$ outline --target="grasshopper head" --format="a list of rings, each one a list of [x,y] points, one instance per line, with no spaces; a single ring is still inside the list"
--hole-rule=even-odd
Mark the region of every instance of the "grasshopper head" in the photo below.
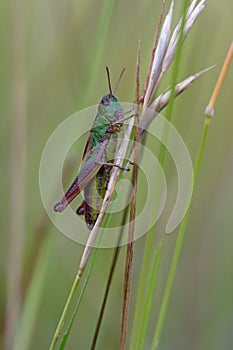
[[[109,89],[109,93],[104,96],[101,100],[99,104],[98,110],[99,114],[103,116],[109,122],[117,121],[115,119],[116,112],[118,112],[118,113],[123,111],[122,107],[117,98],[113,93],[112,90],[110,79],[110,75],[108,67],[106,67]],[[123,69],[117,81],[114,90],[114,94],[116,90],[118,85],[118,84],[125,69]]]
[[[119,101],[118,100],[117,97],[110,93],[109,93],[104,96],[103,97],[100,102],[99,105],[106,108],[109,106],[110,106],[115,103]]]
[[[114,121],[116,111],[121,111],[123,110],[117,98],[117,97],[110,93],[103,96],[99,104],[98,111],[101,115],[107,118],[107,120],[112,121]]]

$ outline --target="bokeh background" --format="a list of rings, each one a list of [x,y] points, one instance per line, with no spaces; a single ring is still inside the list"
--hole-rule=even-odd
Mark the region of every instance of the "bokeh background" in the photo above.
[[[17,336],[11,336],[12,343],[17,342],[14,349],[47,349],[75,274],[83,248],[60,234],[47,218],[41,200],[38,181],[38,171],[42,152],[48,138],[53,131],[65,118],[78,110],[97,103],[107,89],[105,66],[109,65],[114,82],[123,66],[127,69],[118,90],[119,100],[131,102],[134,97],[137,42],[140,37],[142,48],[141,76],[142,82],[145,76],[155,29],[159,16],[161,1],[155,0],[104,1],[44,0],[19,1],[0,2],[0,47],[1,53],[0,76],[0,94],[1,116],[0,120],[1,188],[0,319],[0,341],[3,348],[7,310],[16,308],[20,300],[19,318],[16,322]],[[185,241],[159,349],[193,349],[204,350],[231,349],[233,345],[233,253],[233,230],[233,156],[232,71],[231,67],[218,100],[216,112],[210,126]],[[184,45],[179,79],[215,63],[215,68],[201,78],[176,100],[174,112],[174,124],[184,139],[194,162],[201,135],[204,119],[204,112],[232,38],[232,22],[233,4],[231,0],[211,0],[191,31]],[[111,248],[100,251],[68,344],[68,349],[88,349],[102,298],[112,252]],[[98,349],[118,349],[125,248],[122,248],[98,344]],[[161,296],[177,233],[166,237],[160,270],[159,283],[152,307],[147,339],[149,347],[155,324]],[[144,239],[136,241],[132,302],[134,301]],[[182,1],[176,0],[174,11],[174,26],[181,13]],[[170,85],[171,68],[160,87],[161,91]],[[9,282],[13,294],[12,305],[8,306]],[[26,314],[30,321],[26,328],[23,322]],[[33,300],[27,299],[29,289]],[[5,349],[13,348],[12,344],[7,347],[5,341]]]

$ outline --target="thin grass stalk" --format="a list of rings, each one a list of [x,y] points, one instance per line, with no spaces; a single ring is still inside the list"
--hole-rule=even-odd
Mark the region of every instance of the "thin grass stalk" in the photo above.
[[[41,305],[41,301],[46,282],[48,267],[51,258],[52,236],[50,235],[46,235],[46,239],[44,239],[42,244],[39,250],[35,264],[33,267],[33,276],[31,276],[30,283],[27,287],[27,293],[25,294],[22,312],[20,316],[20,321],[18,325],[17,332],[12,350],[27,350],[32,349],[35,345],[32,340],[34,333],[34,329],[37,318]]]
[[[59,347],[59,350],[61,350],[65,349],[66,344],[68,340],[69,336],[80,306],[85,291],[90,277],[94,266],[95,261],[97,257],[102,240],[104,237],[104,233],[103,231],[99,238],[97,243],[97,247],[95,248],[91,258],[88,270],[84,280],[83,285],[81,290],[71,318],[66,331],[65,332],[62,338],[62,340]],[[105,220],[103,223],[103,228],[107,227],[110,216],[106,216]]]
[[[83,283],[82,289],[81,289],[78,300],[75,306],[73,314],[70,321],[68,325],[68,327],[62,338],[62,340],[59,347],[59,350],[63,350],[65,347],[71,331],[72,327],[80,305],[92,271],[97,254],[103,238],[103,233],[102,233],[99,238],[98,242],[97,243],[97,248],[94,249],[94,252],[91,260],[90,261],[90,265]],[[55,332],[50,346],[51,350],[54,349],[61,335],[66,316],[69,308],[74,298],[75,294],[75,292],[81,280],[82,274],[79,270],[68,297],[60,319]],[[107,224],[108,219],[107,217],[106,224]]]
[[[12,61],[12,104],[13,108],[12,113],[13,117],[12,124],[12,134],[10,162],[10,196],[9,215],[10,237],[8,261],[7,282],[7,298],[5,316],[4,345],[4,350],[10,350],[12,348],[18,325],[22,296],[22,288],[21,284],[22,270],[23,240],[25,228],[25,193],[26,157],[27,150],[26,135],[26,125],[27,91],[25,75],[25,6],[24,1],[20,2],[12,0]]]
[[[84,106],[90,105],[90,100],[92,96],[93,91],[95,91],[97,85],[98,79],[98,74],[100,65],[103,55],[107,37],[109,32],[109,30],[114,12],[114,9],[116,5],[116,0],[104,0],[104,3],[102,7],[98,7],[102,9],[99,16],[99,21],[93,39],[93,43],[91,48],[91,52],[89,56],[90,60],[89,65],[89,72],[87,81],[88,81],[87,87],[85,93],[85,97],[83,100]]]
[[[137,288],[137,292],[136,303],[133,319],[134,320],[133,325],[130,344],[130,350],[136,350],[139,339],[139,331],[141,323],[141,315],[142,315],[145,302],[145,289],[147,284],[148,274],[148,266],[150,266],[151,257],[153,250],[153,246],[148,238],[148,236],[152,236],[153,234],[153,229],[151,228],[147,234],[147,239],[146,239],[143,253],[143,257],[141,269]]]
[[[213,92],[208,105],[205,112],[207,115],[212,116],[214,115],[214,110],[217,99],[219,94],[222,87],[222,85],[228,70],[231,62],[233,58],[233,42],[231,42],[228,52],[226,57],[221,71],[216,84]]]
[[[120,251],[120,246],[117,246],[114,250],[114,252],[107,281],[107,285],[106,286],[105,291],[98,318],[97,323],[91,345],[90,349],[93,350],[96,348],[96,345],[98,338],[101,326],[103,320],[103,316],[105,311],[107,301],[111,285],[114,274],[118,259]]]
[[[154,225],[147,233],[147,238],[145,244],[144,251],[148,253],[143,254],[143,259],[141,269],[141,271],[145,271],[145,273],[140,273],[137,291],[137,298],[135,310],[133,320],[134,318],[132,333],[131,337],[130,350],[136,349],[136,345],[138,341],[139,330],[141,322],[141,316],[143,312],[144,306],[144,297],[147,280],[147,271],[148,266],[151,266],[150,261],[150,257],[152,256],[154,236]],[[181,82],[176,85],[176,96],[178,96],[182,93],[195,81],[203,74],[213,67],[211,67],[192,75],[185,79]],[[168,90],[168,91],[158,96],[151,105],[150,107],[158,113],[166,107],[172,90]],[[150,124],[156,116],[156,113],[151,119],[143,120],[143,130],[148,128]],[[157,208],[159,204],[159,190],[155,199],[157,201],[154,205],[155,208]],[[160,188],[159,180],[155,188]],[[139,300],[143,301],[140,304]],[[143,132],[140,136],[144,135]]]
[[[98,318],[96,327],[94,333],[93,339],[91,345],[91,350],[95,349],[102,322],[105,309],[112,281],[116,267],[120,251],[120,248],[123,232],[127,217],[129,208],[128,204],[124,212],[121,224],[121,227],[118,241],[117,246],[114,250],[114,252],[108,277],[103,300]],[[131,196],[131,194],[128,195]]]
[[[141,271],[144,271],[144,273],[140,273],[138,285],[137,290],[137,296],[135,310],[133,319],[134,319],[131,338],[130,350],[135,350],[138,342],[139,330],[141,323],[141,316],[143,312],[144,306],[144,298],[148,277],[148,270],[151,266],[151,262],[150,260],[153,252],[154,232],[155,227],[153,225],[147,233],[144,249]],[[176,86],[176,96],[178,96],[184,92],[194,81],[207,71],[213,67],[210,67],[187,78],[178,84]],[[167,105],[171,91],[171,89],[162,94],[155,99],[151,106],[155,111],[159,112],[164,109]],[[159,192],[160,184],[158,178],[156,187],[158,191],[154,204],[154,208],[158,208],[160,197]],[[155,116],[150,120],[144,121],[143,130],[146,130],[155,117]],[[141,300],[141,302],[138,301]]]
[[[150,311],[155,288],[158,271],[161,253],[162,248],[163,240],[161,240],[155,251],[154,264],[149,275],[149,281],[152,281],[151,282],[149,286],[145,295],[145,306],[144,311],[142,315],[142,326],[139,333],[138,340],[137,348],[138,350],[142,350],[143,348],[143,344],[145,339],[146,331],[149,319]]]
[[[72,316],[67,329],[63,336],[61,343],[59,347],[59,350],[64,350],[68,340],[70,333],[79,309],[85,291],[92,272],[94,265],[96,259],[99,251],[99,248],[95,248],[94,251],[90,260],[90,262],[88,270],[82,286],[78,299],[73,312]]]
[[[135,95],[136,109],[135,117],[134,140],[135,147],[134,156],[134,160],[132,180],[132,184],[133,188],[132,197],[130,208],[130,220],[129,229],[127,250],[125,266],[124,292],[123,296],[122,315],[122,323],[120,343],[120,349],[123,350],[126,348],[126,342],[128,322],[131,291],[132,278],[133,266],[134,244],[134,233],[135,227],[136,207],[137,188],[138,172],[138,157],[139,151],[138,147],[139,135],[139,117],[140,83],[140,40],[138,46],[137,60],[136,69],[136,91]]]
[[[69,307],[74,297],[75,293],[76,290],[79,284],[81,277],[81,275],[77,274],[74,281],[71,289],[67,299],[64,307],[60,318],[56,329],[54,334],[50,345],[49,350],[51,350],[55,349],[57,343],[61,334],[66,315]]]
[[[186,213],[180,226],[172,259],[165,287],[161,305],[154,336],[152,341],[151,350],[157,349],[160,339],[167,311],[173,284],[177,269],[177,267],[181,253],[181,251],[188,221],[190,210],[190,205]],[[194,185],[193,190],[195,190],[196,185],[196,181],[200,166],[200,162],[202,157],[202,155],[204,148],[206,137],[208,129],[209,121],[206,120],[203,131],[200,144],[197,158],[194,169]]]
[[[60,350],[64,349],[67,341],[77,313],[83,296],[89,279],[91,274],[92,269],[94,265],[95,259],[96,259],[99,248],[97,247],[94,251],[94,253],[86,276],[77,302],[71,319],[69,323],[68,328],[63,337],[60,345],[59,350]],[[122,228],[119,237],[117,249],[115,251],[114,256],[109,275],[107,286],[104,297],[99,318],[97,322],[97,326],[95,332],[92,343],[91,348],[95,348],[96,343],[98,335],[102,320],[102,318],[106,304],[108,294],[114,270],[116,265],[117,259],[119,252],[120,244],[122,237],[123,231],[123,227]],[[127,217],[127,210],[126,210],[124,214],[123,221],[123,226]],[[105,221],[104,222],[104,226],[102,227],[107,227],[108,221],[110,217],[107,217]],[[102,235],[99,240],[99,244],[101,243],[101,239],[104,237]],[[63,329],[60,329],[60,333],[61,331]]]
[[[121,329],[120,344],[120,348],[121,350],[125,350],[126,346],[127,332],[129,314],[129,310],[131,291],[132,276],[133,262],[134,248],[133,241],[131,241],[127,246],[127,250],[126,254],[125,265],[124,287],[123,299],[122,312],[122,324]],[[132,236],[132,232],[128,232],[131,234]],[[130,234],[129,237],[130,239]]]
[[[184,238],[187,227],[192,202],[192,198],[188,208],[188,209],[180,226],[174,251],[168,275],[161,306],[155,331],[152,343],[151,350],[157,349],[160,339],[165,319],[167,312],[168,306],[176,272],[182,249],[183,243]],[[196,188],[199,171],[204,149],[209,126],[211,118],[213,115],[214,107],[216,102],[225,77],[231,61],[233,57],[233,42],[230,46],[227,56],[224,63],[213,93],[205,112],[205,118],[203,130],[198,151],[194,168],[194,180],[193,193]]]
[[[147,233],[143,254],[142,264],[139,278],[137,294],[136,305],[134,317],[134,323],[133,327],[132,338],[130,346],[130,349],[138,349],[139,343],[139,338],[144,332],[143,330],[144,326],[142,322],[142,318],[146,323],[145,310],[146,312],[145,304],[146,302],[145,295],[148,294],[148,286],[150,281],[150,277],[153,269],[154,264],[151,262],[153,254],[154,246],[154,236],[156,225],[153,225]],[[160,194],[161,182],[161,176],[158,176],[156,183],[156,196],[153,204],[153,208],[157,210],[159,206],[160,198],[161,192]],[[154,216],[154,211],[151,211],[151,218],[153,214]],[[156,260],[156,254],[155,257]]]
[[[132,339],[130,349],[132,350],[136,348],[139,340],[139,328],[135,328],[139,326],[143,327],[140,319],[141,315],[146,320],[146,316],[143,315],[145,301],[144,297],[146,292],[147,294],[148,283],[150,283],[148,276],[148,271],[150,271],[154,240],[156,225],[147,233],[147,235],[143,255],[143,259],[141,269],[138,286],[138,290],[134,320]],[[172,79],[172,85],[169,98],[169,103],[170,107],[167,113],[167,119],[171,121],[172,117],[173,105],[174,100],[176,91],[176,83],[178,75],[180,56],[181,58],[182,40],[182,36],[181,34],[178,46],[178,50],[175,63],[174,68]],[[161,146],[160,148],[159,157],[160,165],[164,168],[166,161],[166,149]],[[159,184],[162,179],[158,179],[158,186],[156,186],[158,190],[158,194],[153,205],[151,213],[155,213],[158,209],[160,193],[159,188],[160,188]],[[182,21],[181,30],[182,34],[185,24],[185,16],[183,16]],[[189,1],[185,0],[183,14],[187,12],[186,11],[188,2]],[[152,266],[155,266],[155,261],[152,260]],[[140,342],[143,342],[142,338]],[[143,332],[143,333],[145,337],[145,333]]]
[[[115,249],[112,261],[109,275],[106,288],[100,313],[97,323],[96,329],[95,330],[91,347],[91,350],[94,350],[97,340],[104,312],[109,292],[110,284],[114,274],[118,256],[119,255],[121,240],[123,232],[123,228],[126,222],[127,217],[129,209],[129,205],[127,205],[127,206],[124,210],[124,212],[121,224],[121,231],[119,236],[119,240],[116,248]],[[127,203],[128,203],[131,197],[131,193],[129,190]],[[143,145],[144,143],[144,138],[143,140]]]

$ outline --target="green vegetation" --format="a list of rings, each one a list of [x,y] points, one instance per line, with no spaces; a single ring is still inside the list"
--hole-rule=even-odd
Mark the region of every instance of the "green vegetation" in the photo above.
[[[15,350],[48,349],[79,264],[83,248],[59,233],[49,220],[43,208],[38,185],[38,173],[41,155],[48,138],[59,123],[76,111],[98,103],[108,89],[106,81],[105,66],[109,66],[114,81],[123,67],[127,69],[118,88],[118,100],[132,102],[135,95],[135,76],[138,39],[141,38],[141,82],[144,82],[154,34],[159,17],[161,3],[157,1],[78,1],[55,2],[47,1],[24,1],[19,4],[16,0],[10,3],[4,0],[0,7],[1,88],[0,99],[2,116],[0,120],[1,158],[2,165],[1,180],[2,208],[0,212],[1,232],[1,286],[0,290],[1,334],[0,343],[4,343],[6,310],[13,310],[11,322],[16,324],[16,334],[10,338]],[[225,81],[215,108],[215,114],[209,126],[195,191],[175,280],[162,332],[157,330],[160,340],[160,349],[227,349],[232,347],[232,269],[233,263],[232,212],[233,206],[232,165],[232,128],[232,68]],[[215,63],[216,67],[200,78],[179,97],[174,101],[172,113],[173,124],[185,140],[194,165],[201,138],[205,118],[204,113],[232,38],[231,24],[233,8],[231,0],[212,0],[195,24],[183,46],[179,62],[178,81]],[[146,307],[139,336],[141,342],[145,341],[143,349],[151,348],[167,276],[179,228],[170,235],[164,235],[164,230],[175,196],[177,176],[173,161],[168,157],[165,171],[168,185],[171,207],[167,207],[158,224],[152,247],[155,255],[154,264],[148,274],[156,282],[155,289],[150,286],[145,297]],[[92,255],[88,285],[82,280],[79,292],[83,286],[85,290],[67,345],[67,349],[89,349],[98,317],[114,249],[103,249]],[[119,349],[125,256],[126,247],[122,247],[113,279],[96,349]],[[145,236],[135,242],[132,290],[127,341],[128,347],[132,328],[138,282]],[[159,93],[170,86],[174,70],[172,66],[166,74],[160,87]],[[182,11],[184,1],[175,1],[173,27]],[[9,283],[9,274],[14,303],[7,306]],[[140,195],[146,190],[139,172],[138,190]],[[72,306],[65,324],[66,328],[73,312]],[[163,245],[158,245],[163,235]],[[185,229],[185,221],[179,230]]]

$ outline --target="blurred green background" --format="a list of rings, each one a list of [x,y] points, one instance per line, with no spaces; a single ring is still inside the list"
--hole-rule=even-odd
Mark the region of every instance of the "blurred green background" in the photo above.
[[[13,0],[0,2],[0,44],[1,54],[0,77],[0,94],[1,116],[0,122],[1,186],[1,234],[0,301],[1,343],[3,344],[6,305],[9,275],[21,268],[17,263],[17,247],[22,246],[22,302],[20,318],[32,275],[41,286],[37,302],[29,307],[29,313],[35,313],[25,334],[21,332],[24,343],[14,348],[26,350],[26,336],[29,340],[28,349],[47,349],[75,274],[83,248],[60,234],[47,219],[41,200],[38,182],[38,171],[42,152],[48,138],[53,131],[65,118],[78,110],[97,103],[107,90],[105,66],[109,65],[114,82],[122,67],[126,67],[126,72],[118,89],[118,98],[123,101],[133,101],[135,86],[135,68],[137,41],[141,38],[141,80],[144,80],[155,30],[162,2],[153,0],[116,1],[113,5],[111,1],[35,0],[18,2]],[[211,123],[203,158],[186,237],[161,342],[160,349],[233,349],[233,286],[232,221],[233,203],[233,158],[232,71],[231,67],[218,100],[215,115]],[[174,124],[184,139],[194,162],[202,130],[205,110],[232,38],[232,22],[233,4],[231,0],[211,0],[185,41],[179,80],[212,64],[217,65],[193,85],[175,102]],[[88,349],[102,298],[112,252],[111,248],[100,251],[68,344],[68,349]],[[119,339],[122,287],[125,248],[122,248],[117,271],[114,279],[97,349],[119,349]],[[175,232],[166,238],[160,269],[159,284],[154,300],[147,337],[149,347],[156,321],[159,303],[176,237]],[[144,237],[136,242],[132,303],[134,302]],[[173,25],[175,25],[181,13],[182,1],[175,1]],[[20,160],[20,151],[26,149],[25,172],[16,166]],[[170,85],[170,68],[161,86],[161,91]],[[17,232],[18,227],[19,233],[15,246],[11,242],[11,231]],[[18,208],[17,202],[23,193],[26,198]],[[24,182],[16,181],[22,173]],[[38,265],[33,264],[42,253]],[[15,141],[16,135],[23,135],[21,139]],[[23,326],[22,321],[17,321],[17,327]],[[18,186],[20,191],[12,192]]]

